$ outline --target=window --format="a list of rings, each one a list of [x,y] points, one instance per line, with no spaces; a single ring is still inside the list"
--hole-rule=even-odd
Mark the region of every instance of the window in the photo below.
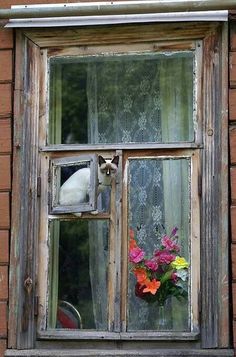
[[[66,41],[62,33],[50,31],[50,40],[46,32],[27,31],[27,65],[29,69],[25,84],[25,93],[33,95],[33,103],[28,103],[26,97],[24,129],[31,140],[23,145],[36,145],[29,162],[25,163],[27,170],[33,165],[28,183],[37,191],[24,229],[27,236],[26,250],[32,253],[30,263],[25,269],[24,276],[31,278],[31,267],[38,281],[24,291],[29,301],[33,289],[33,306],[37,311],[37,339],[43,345],[47,340],[53,345],[53,340],[74,340],[82,344],[84,340],[93,339],[98,347],[100,341],[123,341],[126,345],[149,340],[152,348],[164,347],[166,340],[174,346],[186,342],[187,348],[210,347],[224,347],[228,344],[226,335],[220,336],[219,331],[227,325],[227,312],[218,307],[218,300],[223,303],[222,284],[219,280],[225,270],[221,262],[220,252],[227,236],[221,222],[223,215],[221,208],[225,198],[221,190],[221,183],[225,182],[221,169],[224,152],[222,148],[223,122],[219,121],[221,110],[225,103],[220,95],[216,101],[214,83],[221,80],[221,52],[217,26],[203,24],[196,35],[194,24],[182,25],[174,32],[171,26],[167,28],[163,25],[113,26],[111,33],[105,28],[78,29],[78,37],[68,30]],[[217,321],[212,322],[212,317],[201,316],[201,308],[205,313],[210,307],[217,316]],[[214,65],[216,69],[212,73],[214,51],[218,51]],[[31,315],[24,332],[35,319]],[[208,282],[217,279],[216,287]],[[32,229],[30,218],[36,223]],[[38,307],[34,299],[38,295]],[[216,199],[219,190],[222,196]],[[132,256],[136,251],[140,256]]]
[[[61,146],[59,159],[54,159],[55,144],[64,144],[67,149],[82,144],[81,152],[95,155],[102,149],[104,156],[110,158],[109,150],[119,143],[119,150],[114,150],[113,155],[120,155],[119,173],[111,183],[112,188],[94,198],[94,207],[77,208],[73,206],[54,206],[48,219],[49,229],[49,301],[42,304],[46,307],[45,329],[69,328],[74,323],[83,335],[84,330],[100,331],[122,335],[144,331],[144,335],[168,332],[184,332],[196,335],[199,329],[198,325],[197,302],[191,295],[191,289],[198,294],[199,238],[199,208],[197,188],[193,175],[198,175],[199,159],[199,149],[196,140],[200,126],[195,116],[199,100],[195,73],[201,71],[196,57],[200,47],[195,46],[177,51],[169,49],[167,44],[165,51],[153,51],[154,43],[128,47],[125,52],[111,45],[105,48],[91,47],[92,54],[81,54],[64,56],[59,53],[48,57],[49,81],[49,122],[48,145],[47,161],[52,162],[53,180],[54,200],[63,193],[61,183],[66,181],[73,165],[76,171],[80,169],[81,155],[65,158],[66,152]],[[150,304],[135,295],[135,285],[128,257],[129,230],[135,230],[137,242],[150,254],[161,245],[161,236],[166,235],[177,225],[179,232],[179,245],[181,249],[175,255],[184,255],[190,264],[187,281],[180,279],[177,286],[169,278],[169,296],[166,300],[164,314],[169,321],[160,327],[158,302]],[[67,213],[90,211],[98,205],[98,214],[91,218],[88,214],[77,219]],[[170,292],[173,288],[186,294],[181,304]],[[71,194],[76,204],[76,190],[84,190],[82,175],[78,186],[74,185]],[[71,318],[65,306],[65,302],[73,306],[78,317]],[[100,187],[101,183],[96,183],[97,172],[87,167],[95,183],[89,187]],[[170,264],[161,264],[157,273],[161,276],[163,268],[174,274]],[[161,146],[172,142],[171,148]],[[171,251],[163,250],[167,254],[171,255]]]

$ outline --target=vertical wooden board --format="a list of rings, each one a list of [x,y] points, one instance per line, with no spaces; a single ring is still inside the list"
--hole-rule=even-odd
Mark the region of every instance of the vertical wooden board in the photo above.
[[[0,84],[0,94],[1,92],[0,101],[0,115],[11,115],[12,109],[12,87],[10,83],[2,84],[4,83]]]
[[[221,123],[218,130],[221,144],[221,150],[220,155],[221,163],[219,169],[221,173],[220,181],[219,185],[221,196],[219,203],[220,226],[218,256],[219,262],[219,275],[218,279],[219,289],[219,297],[220,303],[218,303],[219,307],[219,337],[218,346],[222,348],[226,348],[230,345],[229,330],[230,319],[229,316],[229,266],[229,223],[229,176],[228,172],[229,165],[228,152],[229,148],[228,135],[228,106],[229,98],[227,89],[229,85],[228,78],[229,74],[228,67],[228,56],[225,56],[228,50],[228,34],[229,30],[227,21],[222,26],[220,49],[219,81],[220,89],[216,91],[217,101],[221,101],[218,108],[219,112],[219,116],[217,120]]]
[[[0,229],[6,229],[10,228],[10,224],[9,209],[10,206],[9,199],[10,198],[8,193],[3,192],[1,193],[0,194]]]
[[[0,191],[5,191],[10,190],[11,186],[11,175],[10,170],[11,166],[10,159],[10,155],[0,155]]]
[[[230,55],[229,71],[230,85],[231,87],[235,87],[236,85],[236,52],[231,52]]]
[[[236,89],[229,89],[229,120],[232,121],[236,120]]]
[[[12,29],[8,29],[0,28],[0,48],[5,49],[9,49],[13,48],[13,31]],[[2,3],[1,6],[2,8]]]
[[[9,261],[9,231],[7,230],[1,230],[0,233],[0,263],[8,263]]]
[[[0,153],[10,153],[11,151],[11,123],[10,119],[0,119]]]
[[[232,269],[232,276],[233,280],[236,280],[236,244],[232,244],[231,247],[231,253]]]
[[[0,50],[0,69],[1,67],[0,76],[0,81],[11,81],[12,79],[12,63],[13,61],[12,50]]]
[[[18,33],[16,48],[16,60],[18,71],[16,75],[15,100],[14,115],[15,113],[14,130],[13,174],[14,174],[12,194],[14,198],[12,207],[11,252],[11,260],[10,285],[11,293],[9,301],[9,347],[13,347],[21,349],[26,348],[33,348],[35,343],[35,301],[34,297],[36,292],[36,250],[38,234],[38,200],[37,196],[38,154],[38,123],[39,113],[38,109],[39,93],[39,68],[38,64],[39,54],[39,48]],[[20,195],[21,199],[17,199]]]
[[[14,132],[13,145],[13,169],[12,192],[12,197],[16,197],[20,194],[21,186],[20,178],[22,177],[21,161],[22,157],[22,121],[24,106],[23,107],[24,97],[23,87],[24,65],[24,41],[21,33],[17,32],[16,38],[15,57],[15,65],[18,70],[16,71],[14,81],[15,79],[14,104],[14,127],[13,134]],[[21,215],[19,214],[20,210],[20,199],[14,201],[14,206],[12,203],[11,212],[11,239],[10,262],[9,287],[11,293],[9,296],[9,306],[8,329],[8,348],[17,348],[17,332],[18,324],[19,302],[19,286],[20,284],[19,279],[20,269],[19,265],[20,259],[19,243],[20,221]]]
[[[232,167],[230,170],[230,175],[231,191],[231,201],[232,203],[236,202],[236,167]]]

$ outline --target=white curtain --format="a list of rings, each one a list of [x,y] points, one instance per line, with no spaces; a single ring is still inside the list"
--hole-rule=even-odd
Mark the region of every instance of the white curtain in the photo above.
[[[184,141],[193,139],[193,83],[192,79],[193,67],[191,55],[184,54],[181,56],[151,56],[141,57],[111,58],[107,61],[93,62],[88,65],[87,80],[88,122],[88,143],[145,142],[167,142]],[[157,245],[156,232],[164,228],[168,234],[174,226],[178,226],[182,249],[182,253],[187,259],[189,252],[189,177],[190,170],[189,161],[184,159],[178,160],[139,159],[130,161],[129,182],[129,225],[136,230],[138,243],[151,253]],[[151,306],[134,296],[134,279],[130,275],[129,292],[129,321],[128,326],[129,330],[144,329],[152,329],[155,322],[155,312]],[[183,305],[177,312],[171,313],[178,307],[173,300],[168,308],[170,324],[169,329],[183,330],[188,328],[188,305]],[[95,320],[98,326],[102,320],[102,316],[106,314],[105,305],[103,311],[97,301],[96,285],[92,284],[94,299],[94,314],[100,321]],[[90,269],[92,280],[96,265]],[[97,237],[97,241],[102,242],[101,232]],[[102,252],[100,256],[97,261],[103,261]]]

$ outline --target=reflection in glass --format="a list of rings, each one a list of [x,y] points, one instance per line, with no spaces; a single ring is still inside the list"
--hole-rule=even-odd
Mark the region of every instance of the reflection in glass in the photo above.
[[[129,218],[128,216],[129,227],[135,231],[135,238],[139,247],[143,249],[151,257],[154,251],[160,247],[161,239],[165,234],[170,234],[174,226],[179,228],[178,233],[180,249],[179,255],[183,257],[189,262],[190,256],[190,180],[191,166],[190,159],[186,158],[145,158],[141,159],[129,159],[129,185],[128,190]],[[151,303],[141,299],[135,291],[136,279],[131,272],[128,277],[128,330],[153,330],[188,331],[190,327],[189,322],[190,318],[189,313],[189,298],[180,302],[176,298],[172,296],[167,299],[162,310],[156,302]],[[187,281],[183,283],[183,287],[188,293],[190,284],[190,273]]]
[[[53,221],[50,225],[50,240],[51,252],[50,257],[51,261],[50,282],[49,319],[49,327],[54,328],[63,328],[105,330],[107,329],[107,277],[108,255],[108,233],[109,235],[108,221],[104,220],[83,220],[79,221]]]
[[[67,57],[61,58],[57,57],[50,59],[50,103],[49,144],[76,144],[121,143],[162,142],[194,141],[194,119],[193,115],[194,107],[193,93],[194,89],[194,52],[186,52],[146,53],[120,55],[107,55]]]

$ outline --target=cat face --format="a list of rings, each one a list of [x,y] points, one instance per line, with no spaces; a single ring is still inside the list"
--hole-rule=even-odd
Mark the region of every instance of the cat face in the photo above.
[[[101,156],[99,154],[98,158],[99,162],[100,173],[106,177],[109,178],[109,177],[111,178],[115,176],[117,172],[118,168],[119,158],[119,156],[114,156],[112,160],[106,160]]]

